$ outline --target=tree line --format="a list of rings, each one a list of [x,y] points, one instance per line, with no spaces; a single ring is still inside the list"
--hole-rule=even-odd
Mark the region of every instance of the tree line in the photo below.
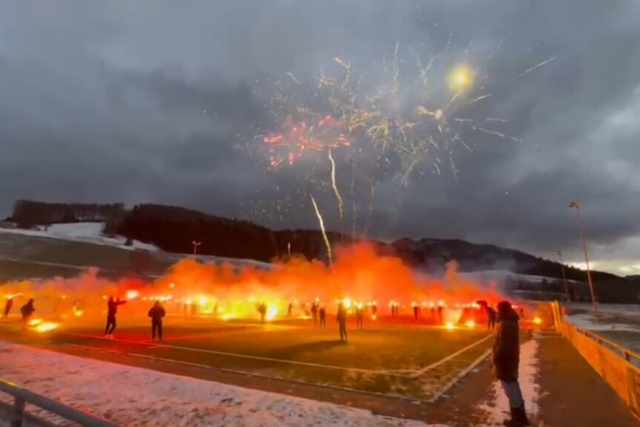
[[[11,218],[19,227],[28,228],[38,225],[47,225],[59,223],[88,222],[111,222],[116,223],[122,218],[126,211],[123,203],[106,204],[56,203],[50,203],[27,200],[18,200],[14,205]]]
[[[104,232],[120,235],[147,243],[151,243],[168,252],[187,253],[193,252],[194,248],[193,242],[198,242],[197,250],[198,254],[237,258],[248,258],[267,262],[280,257],[286,256],[289,252],[302,255],[309,259],[318,258],[326,258],[327,254],[322,236],[316,230],[294,230],[274,231],[249,221],[220,217],[180,207],[152,204],[141,204],[135,206],[123,216],[119,222],[108,224]],[[332,233],[329,238],[335,242],[340,241],[341,236]]]

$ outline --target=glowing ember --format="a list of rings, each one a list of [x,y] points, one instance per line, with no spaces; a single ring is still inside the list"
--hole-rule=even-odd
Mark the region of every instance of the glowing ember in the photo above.
[[[350,308],[352,304],[351,299],[347,297],[342,301],[345,308]]]
[[[377,315],[372,315],[371,318],[373,320],[377,320]]]
[[[535,317],[534,319],[534,323],[538,325],[542,324],[542,319],[539,317]]]
[[[470,328],[474,328],[476,325],[474,321],[472,320],[470,320],[466,322],[466,326]]]
[[[265,317],[267,321],[272,320],[276,317],[278,312],[278,308],[275,306],[272,305],[268,307],[266,316]]]
[[[139,295],[138,291],[134,290],[131,290],[126,292],[126,299],[130,300],[134,299]]]
[[[44,321],[40,318],[37,318],[30,320],[28,323],[29,326],[33,327],[37,326],[43,322]]]
[[[48,332],[58,328],[58,324],[57,323],[49,322],[45,322],[38,324],[35,328],[36,332],[43,333]]]
[[[445,325],[445,327],[447,330],[451,330],[455,329],[455,327],[453,323],[449,322],[448,321]]]

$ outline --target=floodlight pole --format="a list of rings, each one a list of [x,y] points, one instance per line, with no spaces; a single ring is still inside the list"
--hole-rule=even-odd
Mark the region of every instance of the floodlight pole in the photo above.
[[[586,267],[587,279],[590,291],[592,301],[594,318],[597,319],[598,317],[598,313],[597,306],[593,284],[591,277],[586,240],[584,229],[584,225],[580,209],[579,203],[575,201],[570,203],[569,207],[576,210],[579,232],[582,242],[583,249]]]
[[[567,302],[571,301],[570,300],[568,286],[566,278],[564,264],[563,260],[562,253],[561,251],[557,251],[557,252],[561,266],[562,278],[564,286],[566,297]]]
[[[195,241],[192,241],[193,249],[193,256],[195,257],[197,254],[197,250],[198,246],[200,246],[202,242],[197,241],[193,240]]]

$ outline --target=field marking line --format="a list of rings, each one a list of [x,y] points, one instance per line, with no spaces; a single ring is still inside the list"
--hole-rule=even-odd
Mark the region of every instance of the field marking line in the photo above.
[[[271,362],[303,366],[346,371],[365,373],[384,373],[384,371],[362,369],[358,368],[353,368],[330,365],[318,364],[310,362],[306,362],[291,360],[278,359],[266,357],[240,354],[203,349],[180,346],[172,345],[161,345],[161,347],[165,348],[202,353],[219,355],[224,356]]]
[[[487,340],[494,335],[489,335],[474,343],[438,361],[419,370],[378,370],[355,368],[321,364],[291,360],[278,359],[260,356],[233,353],[168,344],[154,344],[145,342],[116,339],[107,339],[103,337],[92,335],[69,333],[64,334],[100,340],[120,342],[146,346],[147,348],[158,349],[164,348],[177,350],[239,358],[293,365],[335,370],[340,370],[350,372],[356,372],[368,374],[378,374],[396,377],[415,378],[443,364]]]
[[[238,375],[246,377],[253,377],[271,381],[283,382],[308,387],[313,387],[358,394],[378,397],[388,399],[407,401],[415,405],[431,404],[431,400],[426,400],[419,397],[398,395],[394,394],[386,394],[378,392],[369,391],[320,383],[314,383],[302,380],[286,378],[282,377],[264,374],[206,365],[185,362],[173,359],[147,355],[143,355],[132,353],[123,353],[124,355],[139,358],[189,366],[207,370],[211,370]],[[194,377],[206,381],[214,381],[196,377]],[[286,394],[288,393],[272,392],[279,394]]]
[[[453,379],[443,386],[440,390],[435,393],[433,397],[429,399],[429,402],[434,402],[440,398],[450,389],[458,382],[467,375],[484,361],[491,354],[491,350],[487,350],[479,357],[475,360],[468,366],[464,369]]]
[[[465,352],[492,338],[495,335],[490,334],[476,342],[453,353],[441,360],[416,371],[412,376],[416,377],[424,374],[429,371],[434,369],[451,360]]]
[[[255,360],[257,360],[296,365],[322,368],[348,371],[366,373],[385,373],[385,371],[371,370],[361,369],[319,364],[290,360],[279,359],[257,356],[240,354],[188,347],[165,344],[155,344],[143,342],[118,339],[108,339],[100,336],[65,332],[63,334],[81,337],[110,342],[120,342],[134,344],[158,349],[161,348],[171,349],[201,353],[218,355]]]

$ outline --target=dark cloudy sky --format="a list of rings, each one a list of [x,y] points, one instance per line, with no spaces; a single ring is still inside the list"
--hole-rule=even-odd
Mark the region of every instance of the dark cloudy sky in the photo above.
[[[398,43],[405,54],[410,49],[426,59],[441,51],[442,65],[463,60],[484,73],[486,89],[494,95],[468,112],[475,119],[491,117],[505,119],[493,128],[523,142],[466,130],[462,133],[474,151],[455,148],[458,176],[445,166],[440,177],[430,172],[412,177],[409,188],[399,188],[396,179],[364,166],[359,172],[379,183],[371,209],[370,192],[358,185],[353,196],[358,202],[357,230],[379,238],[412,237],[454,237],[514,247],[551,257],[560,249],[568,260],[581,261],[575,213],[567,207],[572,199],[580,200],[596,268],[640,274],[640,5],[635,0],[423,0],[382,0],[72,1],[4,1],[0,18],[0,212],[7,213],[16,198],[85,202],[152,202],[178,204],[219,214],[247,218],[272,226],[317,226],[306,193],[281,202],[294,180],[301,179],[300,168],[271,173],[251,147],[258,129],[271,122],[269,97],[275,80],[283,79],[288,71],[307,84],[338,55],[376,77],[376,62]],[[331,228],[340,228],[331,192],[318,190],[317,198]],[[350,197],[348,161],[339,160],[338,176],[348,205]],[[527,69],[555,56],[553,61],[520,77]]]

